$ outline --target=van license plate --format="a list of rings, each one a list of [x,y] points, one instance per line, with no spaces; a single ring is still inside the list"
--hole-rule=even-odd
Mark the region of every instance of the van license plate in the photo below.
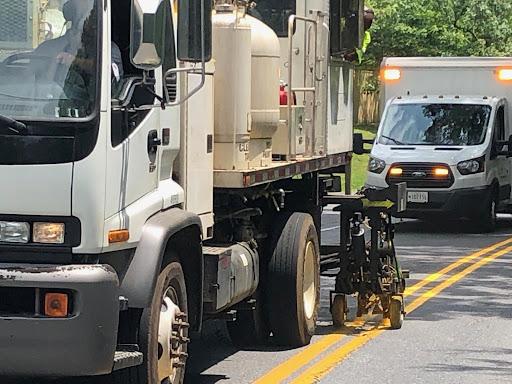
[[[408,192],[407,201],[411,203],[428,203],[429,199],[429,195],[428,192]]]

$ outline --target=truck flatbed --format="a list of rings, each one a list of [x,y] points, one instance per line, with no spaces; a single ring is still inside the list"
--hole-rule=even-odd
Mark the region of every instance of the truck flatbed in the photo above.
[[[226,189],[239,189],[252,187],[304,174],[333,168],[346,165],[350,162],[352,154],[349,152],[323,156],[304,158],[299,158],[293,161],[274,161],[271,166],[244,170],[214,170],[214,187]]]

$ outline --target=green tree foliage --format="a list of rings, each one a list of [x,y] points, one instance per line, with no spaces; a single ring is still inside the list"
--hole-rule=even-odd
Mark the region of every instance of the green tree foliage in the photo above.
[[[378,65],[383,57],[388,56],[512,56],[512,1],[508,0],[367,0],[367,4],[375,10],[376,18],[372,28],[372,43],[367,53],[365,65],[370,66]]]

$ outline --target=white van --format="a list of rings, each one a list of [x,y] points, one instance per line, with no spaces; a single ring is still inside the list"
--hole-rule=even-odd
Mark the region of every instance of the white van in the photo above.
[[[504,58],[388,58],[383,61],[381,76],[381,100],[385,106],[369,163],[367,186],[382,188],[398,182],[406,182],[408,187],[408,205],[403,217],[424,218],[467,217],[476,220],[483,230],[490,231],[495,227],[497,212],[508,211],[512,203],[511,196],[512,175],[508,147],[512,124],[509,104],[512,100],[512,59]]]

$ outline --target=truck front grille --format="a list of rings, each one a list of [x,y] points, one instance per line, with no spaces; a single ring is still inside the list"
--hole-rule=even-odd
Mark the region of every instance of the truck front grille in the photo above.
[[[389,169],[396,168],[401,168],[403,172],[399,177],[388,173],[386,180],[388,184],[394,184],[404,182],[406,182],[408,188],[450,188],[454,182],[454,177],[449,166],[445,164],[437,163],[396,163]],[[440,167],[445,168],[449,170],[449,175],[441,177],[435,175],[434,170]]]

